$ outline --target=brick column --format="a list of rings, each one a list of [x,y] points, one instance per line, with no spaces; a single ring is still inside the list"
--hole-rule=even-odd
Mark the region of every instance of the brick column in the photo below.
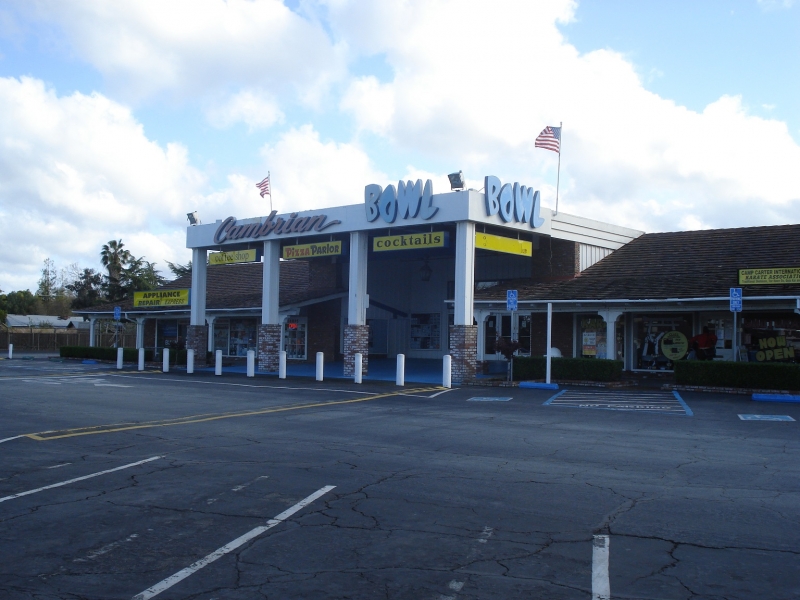
[[[455,384],[467,382],[475,379],[477,367],[477,346],[478,326],[474,325],[450,325],[450,338],[452,374],[452,382]]]
[[[355,373],[354,368],[354,357],[356,353],[362,353],[362,376],[368,374],[368,357],[369,325],[346,325],[344,331],[344,376],[353,377]]]
[[[281,333],[282,326],[278,324],[258,325],[258,350],[257,354],[258,362],[258,370],[270,372],[277,372],[279,368],[279,357]]]
[[[208,331],[208,327],[204,325],[189,325],[187,329],[186,350],[193,349],[195,356],[194,363],[196,367],[203,367],[207,366]]]

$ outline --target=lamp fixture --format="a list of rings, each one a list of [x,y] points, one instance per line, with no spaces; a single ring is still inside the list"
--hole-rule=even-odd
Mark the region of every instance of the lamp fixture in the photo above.
[[[197,211],[192,211],[194,212],[187,213],[187,218],[189,222],[192,226],[201,224]]]
[[[451,186],[451,190],[463,190],[465,186],[465,183],[462,170],[458,172],[449,174],[448,177]]]
[[[423,265],[420,270],[420,277],[423,282],[427,282],[430,281],[432,274],[432,270],[428,263],[428,259],[426,258]]]

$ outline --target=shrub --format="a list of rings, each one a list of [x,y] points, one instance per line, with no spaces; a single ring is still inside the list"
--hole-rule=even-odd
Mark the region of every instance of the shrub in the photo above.
[[[613,360],[570,358],[551,358],[551,375],[552,379],[587,381],[616,381],[621,378],[623,367],[623,361]],[[514,375],[514,380],[542,379],[546,378],[546,357],[515,357],[513,361]]]
[[[60,356],[64,358],[74,358],[116,361],[117,355],[117,348],[73,346],[62,346],[60,349]],[[123,351],[123,362],[138,362],[138,349],[126,348]],[[153,361],[153,350],[145,350],[145,361]]]
[[[800,390],[800,365],[784,363],[750,363],[715,361],[677,361],[675,365],[675,375],[676,383],[683,385],[698,385],[740,388],[786,390]]]

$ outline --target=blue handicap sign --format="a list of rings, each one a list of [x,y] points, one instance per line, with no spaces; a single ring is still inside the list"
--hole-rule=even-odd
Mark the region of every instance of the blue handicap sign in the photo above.
[[[118,321],[121,319],[121,307],[117,306],[114,309],[114,319]]]
[[[507,290],[507,310],[512,311],[517,310],[518,304],[518,290]]]
[[[730,312],[742,312],[742,288],[730,288]]]

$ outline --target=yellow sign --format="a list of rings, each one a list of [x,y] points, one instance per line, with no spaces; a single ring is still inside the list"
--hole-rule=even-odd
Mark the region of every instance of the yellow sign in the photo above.
[[[778,360],[794,359],[795,355],[795,350],[793,346],[787,344],[786,336],[775,336],[777,337],[763,338],[758,340],[758,350],[755,354],[756,361],[760,362]]]
[[[678,331],[670,331],[663,336],[661,342],[661,350],[665,357],[672,361],[679,360],[685,356],[688,350],[688,341],[685,335]]]
[[[133,307],[151,307],[180,306],[189,305],[190,289],[175,289],[173,290],[163,290],[141,291],[134,292]]]
[[[476,233],[475,238],[476,248],[530,257],[532,254],[532,243],[528,241],[504,237],[483,233]]]
[[[322,257],[338,255],[342,254],[342,241],[329,241],[331,242],[313,243],[300,245],[288,246],[283,247],[282,258],[288,259]]]
[[[800,283],[800,267],[793,268],[778,268],[756,269],[739,269],[739,285],[764,285],[787,284],[793,284]]]
[[[253,262],[256,261],[257,255],[255,249],[250,249],[246,250],[239,250],[235,251],[211,253],[209,256],[209,265],[215,265],[249,262]]]
[[[445,232],[429,232],[403,235],[377,237],[373,238],[373,252],[383,251],[408,250],[427,248],[446,247],[446,237]]]

